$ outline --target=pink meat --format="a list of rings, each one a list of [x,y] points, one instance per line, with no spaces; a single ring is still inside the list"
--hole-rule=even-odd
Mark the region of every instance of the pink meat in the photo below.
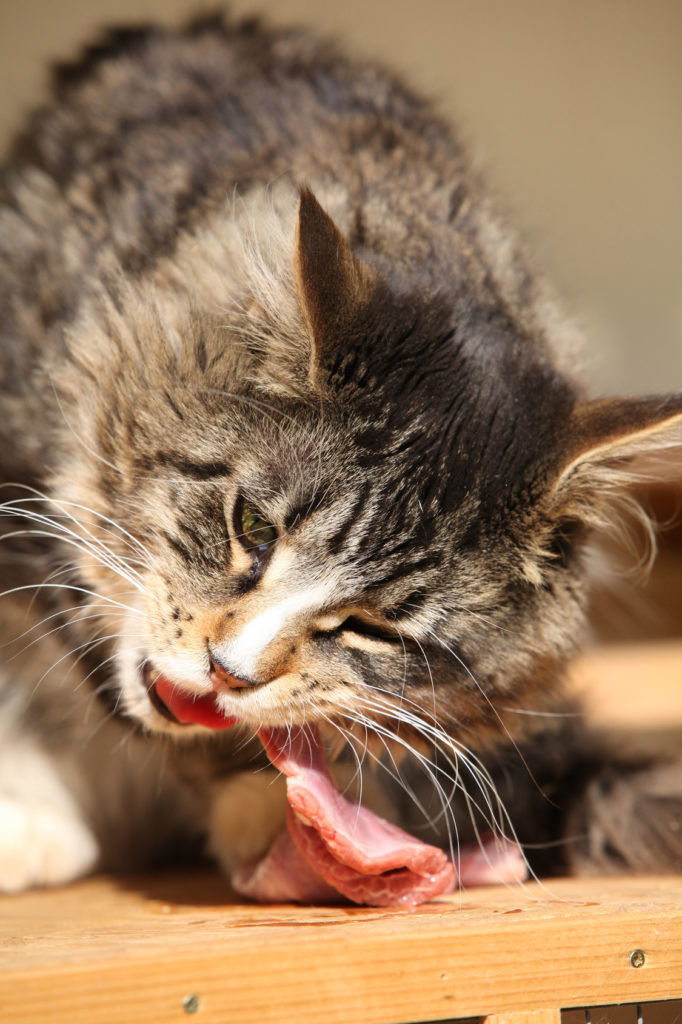
[[[308,870],[303,887],[305,891],[314,887],[309,871],[338,893],[355,902],[373,905],[416,905],[452,889],[456,880],[453,867],[442,850],[425,844],[353,801],[337,790],[327,770],[322,746],[314,729],[306,728],[291,735],[285,730],[261,730],[259,735],[270,760],[287,776],[287,793],[290,806],[287,824],[289,836]],[[278,840],[265,861],[270,869],[277,871],[294,856],[286,842]],[[265,889],[265,865],[262,861],[254,870],[260,877],[259,892]]]
[[[263,903],[282,902],[295,902],[311,904],[325,904],[338,901],[338,892],[310,867],[292,840],[289,832],[285,829],[279,835],[266,855],[259,860],[242,866],[232,873],[231,884],[235,890],[246,897]]]

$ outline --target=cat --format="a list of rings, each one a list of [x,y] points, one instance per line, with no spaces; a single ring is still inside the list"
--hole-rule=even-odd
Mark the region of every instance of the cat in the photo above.
[[[640,458],[682,443],[682,395],[590,399],[576,375],[580,338],[479,180],[452,130],[390,71],[349,58],[309,33],[210,17],[175,31],[154,27],[111,31],[76,61],[56,68],[53,101],[34,114],[11,148],[0,179],[0,463],[2,467],[3,665],[0,676],[0,891],[66,882],[95,869],[124,870],[212,854],[233,878],[272,849],[289,816],[285,778],[271,766],[319,728],[339,759],[337,785],[355,785],[375,812],[461,859],[479,842],[488,865],[499,848],[485,834],[504,836],[534,872],[680,869],[680,768],[616,755],[589,733],[564,686],[565,667],[577,648],[585,619],[594,538],[639,511],[629,489]],[[267,743],[286,730],[274,754]]]

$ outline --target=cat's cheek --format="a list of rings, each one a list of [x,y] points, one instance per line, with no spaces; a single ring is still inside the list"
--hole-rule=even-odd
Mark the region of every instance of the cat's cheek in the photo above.
[[[125,717],[129,718],[140,724],[149,731],[176,734],[182,733],[181,727],[174,725],[161,716],[154,708],[144,682],[143,666],[147,657],[146,648],[127,640],[124,635],[119,642],[116,655],[117,709],[121,711]]]

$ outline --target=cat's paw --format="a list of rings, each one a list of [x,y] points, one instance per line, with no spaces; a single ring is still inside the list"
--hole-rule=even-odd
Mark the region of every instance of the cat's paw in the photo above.
[[[256,774],[249,772],[237,773],[216,786],[212,800],[209,827],[209,848],[227,874],[231,876],[234,870],[246,862],[262,857],[285,827],[287,805],[285,780],[278,772],[264,770]]]
[[[10,797],[0,796],[0,892],[9,893],[32,887],[62,884],[84,875],[94,867],[98,854],[97,842],[88,828],[75,816],[57,812],[46,806],[35,804],[28,805]]]

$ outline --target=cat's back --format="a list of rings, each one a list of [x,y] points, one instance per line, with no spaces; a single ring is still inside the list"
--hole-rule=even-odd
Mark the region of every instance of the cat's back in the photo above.
[[[192,224],[211,206],[288,176],[297,186],[310,179],[338,182],[357,193],[403,185],[403,194],[418,192],[432,193],[438,175],[451,186],[458,146],[425,105],[376,65],[348,61],[327,44],[302,31],[267,31],[251,21],[231,28],[214,19],[197,22],[181,33],[152,28],[114,31],[75,63],[60,65],[55,72],[55,103],[37,112],[15,144],[3,176],[5,213],[3,236],[10,234],[9,206],[29,223],[49,229],[42,246],[58,231],[62,247],[76,231],[87,236],[94,250],[109,242],[126,271],[144,270],[175,246],[179,230]],[[62,223],[57,205],[71,220]],[[55,313],[64,316],[65,299]]]
[[[181,32],[153,28],[113,31],[76,61],[55,70],[55,102],[35,114],[14,146],[0,179],[0,441],[5,452],[4,477],[33,484],[40,479],[50,418],[60,416],[49,380],[40,368],[66,352],[67,338],[83,307],[102,286],[113,295],[121,281],[151,276],[161,260],[172,260],[184,236],[222,218],[226,209],[256,194],[289,187],[293,215],[300,185],[310,184],[356,251],[376,266],[398,290],[439,292],[464,308],[477,306],[517,323],[529,337],[558,331],[559,317],[547,329],[546,300],[541,285],[466,164],[458,142],[429,107],[380,66],[346,59],[332,46],[303,31],[268,31],[253,21],[233,26],[215,18],[197,21]]]
[[[55,69],[53,103],[35,113],[14,145],[0,177],[0,386],[6,478],[34,480],[42,460],[44,423],[51,388],[35,386],[35,370],[50,352],[62,353],[67,329],[99,282],[149,273],[160,259],[171,255],[183,230],[189,230],[235,198],[287,179],[295,186],[312,181],[324,190],[341,189],[337,212],[362,243],[373,222],[402,220],[402,235],[417,238],[410,214],[436,202],[439,220],[447,217],[448,202],[462,203],[452,166],[459,161],[457,145],[426,106],[375,65],[347,61],[327,44],[302,31],[267,31],[253,21],[231,26],[216,18],[198,21],[179,33],[151,27],[111,32],[74,62]],[[395,232],[374,231],[373,246],[391,249]],[[374,205],[378,213],[362,215]]]

